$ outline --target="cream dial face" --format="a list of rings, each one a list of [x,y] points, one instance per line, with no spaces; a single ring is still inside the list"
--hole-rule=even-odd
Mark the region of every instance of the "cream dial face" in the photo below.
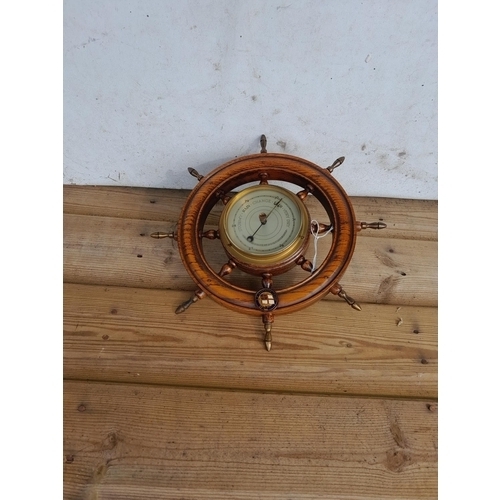
[[[258,185],[243,190],[232,198],[227,204],[221,217],[221,239],[228,252],[250,257],[254,259],[265,258],[275,255],[283,255],[304,238],[304,230],[307,224],[307,214],[301,200],[293,193],[281,187],[270,185]]]

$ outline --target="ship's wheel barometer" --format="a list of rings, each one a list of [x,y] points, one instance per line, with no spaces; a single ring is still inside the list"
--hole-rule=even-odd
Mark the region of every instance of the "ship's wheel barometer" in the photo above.
[[[241,157],[225,163],[203,177],[194,169],[188,170],[199,182],[189,195],[181,212],[175,232],[155,232],[151,236],[157,238],[170,237],[177,241],[181,259],[187,271],[198,287],[192,296],[177,308],[176,314],[184,312],[190,305],[207,296],[229,309],[250,315],[261,316],[265,333],[264,339],[267,350],[271,350],[272,343],[271,328],[276,316],[297,311],[311,305],[329,293],[340,296],[355,309],[360,310],[360,306],[346,294],[339,282],[350,262],[354,251],[357,232],[365,228],[381,229],[387,226],[382,222],[368,223],[356,221],[352,205],[345,191],[332,175],[332,171],[344,162],[344,157],[337,158],[330,167],[322,168],[302,158],[284,154],[266,153],[266,137],[261,135],[261,153]],[[309,195],[317,199],[326,220],[312,220],[306,204]],[[207,220],[214,209],[219,211],[218,227],[208,228]],[[330,242],[319,260],[318,245],[319,239]],[[217,264],[216,254],[223,260]],[[286,275],[293,275],[295,279],[287,279]]]

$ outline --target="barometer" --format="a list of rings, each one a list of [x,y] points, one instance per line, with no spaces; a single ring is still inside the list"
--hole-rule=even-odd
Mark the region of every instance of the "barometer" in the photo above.
[[[307,160],[287,154],[268,153],[266,136],[261,135],[261,153],[237,158],[218,167],[204,177],[191,167],[188,171],[199,181],[189,195],[180,214],[176,231],[152,233],[153,238],[170,237],[177,241],[181,260],[197,287],[192,296],[177,307],[176,314],[184,313],[193,303],[208,296],[223,306],[238,312],[261,317],[264,327],[264,343],[267,350],[271,351],[272,341],[271,329],[276,316],[297,311],[311,305],[329,293],[339,296],[355,309],[360,310],[360,306],[347,294],[339,283],[349,264],[354,251],[357,232],[364,229],[381,229],[387,226],[381,222],[368,223],[356,221],[352,205],[344,189],[332,175],[333,170],[343,163],[344,157],[337,158],[330,167],[322,168]],[[315,197],[323,209],[325,220],[319,221],[311,218],[307,205],[308,197]],[[210,252],[223,255],[223,264],[216,268],[206,253],[206,244],[211,240],[219,245]],[[252,285],[242,284],[229,279],[234,270],[253,277]],[[290,281],[274,279],[299,267],[303,275],[300,279]],[[208,227],[207,218],[222,205],[217,227]],[[321,238],[328,241],[327,248],[322,259],[318,259],[318,242]]]
[[[288,261],[305,247],[308,240],[310,229],[310,220],[308,212],[302,201],[291,192],[281,187],[269,185],[259,185],[244,189],[233,197],[227,204],[222,214],[219,225],[219,231],[221,242],[227,254],[237,262],[240,268],[250,273],[269,272],[271,267]]]

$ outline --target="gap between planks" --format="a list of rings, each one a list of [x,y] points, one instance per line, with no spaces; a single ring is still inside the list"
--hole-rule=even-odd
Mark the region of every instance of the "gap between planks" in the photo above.
[[[64,282],[139,287],[193,290],[195,286],[181,262],[176,242],[169,239],[159,241],[149,237],[150,233],[158,229],[158,225],[148,220],[144,220],[65,214],[64,219]],[[358,302],[437,306],[437,241],[410,240],[371,237],[358,239],[352,260],[345,274],[340,281],[348,294]],[[220,269],[228,260],[218,241],[206,241],[205,252],[208,263],[215,269]],[[290,272],[275,278],[275,287],[279,289],[306,278],[306,273],[298,266]],[[260,289],[260,279],[235,270],[227,279],[250,289]],[[320,263],[328,248],[328,241],[320,241],[318,259]],[[305,256],[312,261],[314,250],[312,244]],[[325,298],[335,300],[334,295],[328,294]]]
[[[186,190],[128,187],[88,186],[65,185],[63,188],[64,212],[70,214],[105,216],[134,219],[147,219],[159,222],[177,222],[181,210],[190,191]],[[434,200],[422,200],[364,197],[350,197],[358,221],[385,221],[388,225],[387,229],[380,231],[362,231],[362,236],[437,241],[438,219],[438,202]],[[319,202],[313,197],[308,197],[307,204],[313,218],[320,217],[322,212]],[[207,222],[217,224],[218,217],[222,209],[222,205],[218,204]]]
[[[320,301],[306,310],[277,317],[273,329],[273,350],[269,353],[263,348],[263,329],[260,318],[225,310],[208,298],[199,302],[183,314],[174,314],[176,305],[185,299],[185,292],[67,284],[64,288],[64,376],[73,379],[111,380],[120,382],[139,381],[158,384],[280,391],[432,398],[437,398],[437,309],[426,307],[397,307],[389,305],[366,305],[361,312],[352,310],[343,302]]]
[[[88,383],[103,383],[113,385],[141,386],[146,386],[154,388],[177,389],[182,390],[226,392],[257,394],[270,394],[278,396],[319,397],[348,399],[353,398],[360,401],[367,400],[398,401],[408,401],[425,403],[428,407],[429,411],[437,411],[438,400],[437,396],[431,396],[427,397],[419,396],[405,396],[378,394],[352,394],[311,391],[295,391],[243,388],[234,388],[222,386],[187,385],[149,382],[145,382],[137,380],[124,382],[105,379],[97,379],[81,378],[63,377],[63,382]]]

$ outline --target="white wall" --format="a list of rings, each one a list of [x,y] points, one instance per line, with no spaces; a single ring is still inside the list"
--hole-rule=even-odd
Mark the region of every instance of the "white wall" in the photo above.
[[[64,183],[183,188],[192,188],[196,182],[185,170],[191,165],[203,173],[233,157],[259,152],[259,137],[263,132],[268,136],[268,152],[283,152],[303,157],[326,167],[338,156],[347,156],[344,164],[334,172],[349,194],[437,200],[437,0],[64,0]]]

